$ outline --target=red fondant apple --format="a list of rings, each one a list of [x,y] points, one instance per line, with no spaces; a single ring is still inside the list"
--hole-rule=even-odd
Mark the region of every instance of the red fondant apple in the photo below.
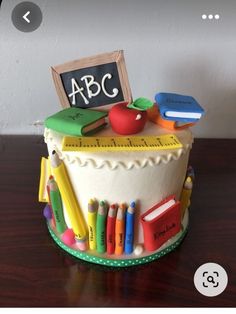
[[[144,127],[147,120],[147,112],[129,108],[127,107],[128,103],[126,102],[122,102],[124,103],[119,103],[113,106],[110,111],[109,114],[109,118],[111,126],[114,132],[115,132],[122,135],[128,135],[137,133],[142,131]]]

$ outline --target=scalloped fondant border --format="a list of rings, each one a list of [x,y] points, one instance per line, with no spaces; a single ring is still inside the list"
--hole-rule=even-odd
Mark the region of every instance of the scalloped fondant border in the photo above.
[[[111,170],[115,170],[119,168],[122,168],[126,170],[130,170],[133,168],[138,168],[136,169],[144,168],[147,166],[154,166],[158,165],[162,163],[166,164],[173,160],[177,160],[190,149],[191,149],[193,141],[193,137],[191,135],[191,140],[190,144],[186,144],[184,147],[177,150],[171,153],[168,153],[164,156],[158,156],[155,158],[151,157],[145,158],[141,161],[137,160],[133,160],[126,163],[122,161],[114,161],[112,162],[108,160],[104,160],[99,164],[95,159],[91,158],[86,158],[88,159],[83,160],[77,156],[72,158],[69,154],[65,153],[63,155],[61,151],[53,142],[53,137],[49,135],[51,130],[45,128],[44,136],[46,144],[49,140],[52,144],[53,143],[53,147],[57,152],[61,160],[66,160],[70,164],[77,162],[80,167],[91,166],[94,168],[99,169],[106,167]]]

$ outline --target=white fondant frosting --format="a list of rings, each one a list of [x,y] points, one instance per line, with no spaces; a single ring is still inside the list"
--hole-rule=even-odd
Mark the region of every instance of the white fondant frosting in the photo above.
[[[135,215],[135,235],[134,246],[143,242],[143,234],[141,225],[139,221],[139,216],[153,206],[170,195],[174,194],[177,200],[179,199],[186,173],[188,162],[189,153],[193,140],[192,134],[188,129],[174,132],[169,131],[157,126],[149,121],[140,135],[158,135],[174,133],[184,146],[179,149],[153,151],[119,152],[65,152],[61,150],[63,134],[58,133],[49,129],[45,129],[45,142],[47,143],[49,154],[55,149],[65,164],[72,184],[81,208],[86,218],[87,216],[88,199],[95,198],[99,201],[106,200],[109,204],[126,202],[128,204],[135,199],[137,206]],[[109,128],[107,128],[96,134],[96,136],[118,136]]]

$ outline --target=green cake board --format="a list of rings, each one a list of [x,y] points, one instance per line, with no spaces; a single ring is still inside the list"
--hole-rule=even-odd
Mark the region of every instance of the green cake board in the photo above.
[[[83,252],[74,249],[64,244],[61,240],[56,234],[51,227],[49,223],[47,224],[50,235],[59,247],[71,255],[77,258],[88,262],[102,265],[106,266],[117,267],[123,267],[139,265],[147,263],[155,260],[169,253],[179,246],[183,240],[188,230],[188,218],[187,216],[187,220],[182,229],[178,234],[174,241],[171,241],[169,245],[167,245],[162,249],[152,254],[146,256],[138,257],[139,256],[128,259],[105,258],[101,256],[97,256],[93,255],[88,252]]]

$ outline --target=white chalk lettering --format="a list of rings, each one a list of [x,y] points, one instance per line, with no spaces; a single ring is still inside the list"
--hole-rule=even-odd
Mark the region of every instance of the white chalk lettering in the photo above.
[[[86,75],[81,78],[81,81],[85,81],[87,91],[89,99],[90,98],[91,100],[91,98],[96,96],[100,93],[101,89],[101,88],[98,82],[95,81],[94,76],[90,75]],[[96,86],[98,91],[94,92],[89,88],[93,86]]]
[[[94,76],[90,75],[85,75],[79,80],[84,81],[85,87],[81,87],[78,83],[75,78],[72,78],[71,81],[72,91],[69,95],[70,99],[72,96],[72,104],[76,106],[76,94],[80,94],[83,99],[85,104],[88,105],[89,103],[89,99],[95,97],[101,93],[101,90],[107,97],[111,98],[115,98],[118,95],[119,91],[117,88],[113,88],[111,93],[108,92],[106,84],[106,80],[108,79],[112,79],[112,74],[108,73],[103,76],[103,77],[100,84],[95,80]],[[87,93],[86,97],[84,93],[85,92],[83,92],[86,88]],[[94,87],[96,88],[92,90],[91,88]]]
[[[75,105],[76,105],[76,100],[75,95],[79,92],[82,97],[85,103],[85,104],[89,104],[89,101],[88,100],[83,93],[84,88],[79,86],[75,79],[73,78],[71,79],[72,89],[72,93],[69,94],[69,97],[72,97],[72,104]]]
[[[111,79],[112,77],[113,76],[109,73],[108,73],[106,74],[105,74],[101,81],[102,89],[104,93],[107,97],[112,98],[116,97],[118,95],[119,91],[117,88],[115,88],[111,91],[113,91],[113,94],[109,94],[105,86],[105,82],[107,79]]]

